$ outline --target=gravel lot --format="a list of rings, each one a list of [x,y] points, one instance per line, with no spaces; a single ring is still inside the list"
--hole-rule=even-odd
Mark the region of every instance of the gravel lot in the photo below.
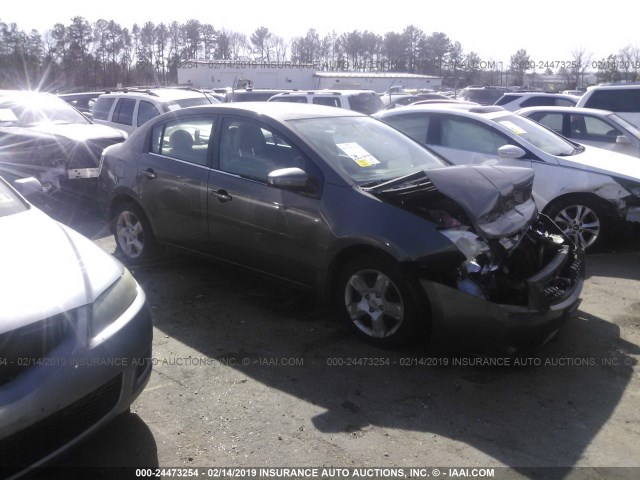
[[[640,466],[640,294],[640,253],[636,239],[627,238],[612,246],[608,252],[588,255],[586,283],[579,312],[550,342],[521,360],[528,365],[487,366],[485,358],[441,352],[448,346],[416,347],[399,351],[380,350],[357,341],[343,325],[316,307],[313,298],[264,278],[188,256],[171,255],[133,272],[149,297],[155,323],[154,370],[147,388],[132,407],[131,414],[113,423],[56,463],[65,466],[258,467],[270,466],[397,467],[510,467],[509,476],[535,477],[526,467],[587,467]],[[94,239],[104,249],[112,253],[115,245],[101,222],[86,212],[57,211],[58,217]],[[602,471],[587,469],[584,478],[636,477],[626,469],[603,475]],[[547,471],[548,478],[573,478],[566,469]]]

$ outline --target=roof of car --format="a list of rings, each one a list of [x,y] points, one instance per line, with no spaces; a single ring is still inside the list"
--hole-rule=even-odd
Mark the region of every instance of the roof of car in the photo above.
[[[179,115],[193,113],[193,114],[214,112],[216,113],[231,114],[240,112],[245,113],[252,113],[257,116],[264,115],[275,119],[279,121],[308,118],[334,117],[338,116],[343,117],[352,117],[356,116],[365,117],[368,116],[351,110],[326,106],[310,104],[281,102],[233,102],[229,103],[190,107],[186,109],[177,110],[171,113]]]
[[[425,112],[447,112],[477,114],[483,114],[499,112],[504,113],[512,113],[507,110],[499,106],[490,105],[486,106],[463,102],[457,103],[443,103],[423,104],[410,105],[399,109],[387,110],[373,116],[389,116],[403,114]]]
[[[535,107],[526,107],[518,110],[514,113],[521,114],[542,111],[548,112],[567,113],[592,114],[590,115],[609,115],[614,113],[608,110],[596,109],[580,107],[573,107],[551,106],[537,106]]]
[[[108,91],[103,95],[108,96],[120,96],[124,95],[131,96],[140,96],[157,99],[161,101],[166,100],[170,100],[201,97],[205,94],[203,92],[176,88],[149,88],[145,89],[133,88],[123,88],[125,89]]]

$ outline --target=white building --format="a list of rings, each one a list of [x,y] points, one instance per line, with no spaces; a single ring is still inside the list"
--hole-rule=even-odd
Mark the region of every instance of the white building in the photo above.
[[[318,65],[310,64],[299,64],[292,62],[260,62],[248,60],[191,60],[183,64],[178,70],[178,83],[182,85],[190,85],[197,88],[222,88],[229,87],[240,88],[244,87],[299,90],[322,89],[364,89],[382,92],[393,86],[401,86],[408,89],[438,89],[443,78],[425,75],[389,72],[374,72],[318,71]]]

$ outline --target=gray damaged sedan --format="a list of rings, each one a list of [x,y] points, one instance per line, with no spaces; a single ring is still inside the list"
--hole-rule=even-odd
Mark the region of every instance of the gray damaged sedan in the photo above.
[[[376,345],[390,346],[431,335],[433,341],[441,335],[470,340],[473,348],[498,345],[510,350],[544,340],[577,308],[583,283],[583,253],[547,217],[538,214],[531,195],[533,170],[515,167],[451,166],[436,154],[378,120],[351,111],[319,106],[268,102],[191,108],[165,114],[144,125],[122,144],[110,147],[104,152],[100,181],[104,208],[110,218],[121,257],[132,263],[152,256],[159,245],[170,245],[275,276],[310,290],[335,307],[357,334]]]
[[[55,457],[124,412],[147,384],[151,370],[152,326],[144,292],[122,264],[76,232],[56,222],[28,203],[0,177],[0,421],[0,478],[13,478]]]

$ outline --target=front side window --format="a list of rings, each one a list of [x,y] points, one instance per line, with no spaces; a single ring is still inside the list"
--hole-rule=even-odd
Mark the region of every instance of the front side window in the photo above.
[[[138,106],[137,126],[140,126],[160,114],[154,104],[150,102],[144,101],[140,101],[139,108]]]
[[[267,126],[253,121],[237,119],[225,119],[222,126],[219,166],[220,170],[246,178],[266,183],[270,172],[283,168],[296,167],[305,169],[306,163],[304,155],[279,134]]]
[[[215,121],[211,118],[188,118],[157,125],[153,130],[152,137],[151,152],[195,164],[204,166],[208,165],[208,148]]]
[[[593,116],[579,115],[570,115],[570,121],[572,138],[597,140],[604,141],[615,142],[617,136],[622,133],[606,122]]]

